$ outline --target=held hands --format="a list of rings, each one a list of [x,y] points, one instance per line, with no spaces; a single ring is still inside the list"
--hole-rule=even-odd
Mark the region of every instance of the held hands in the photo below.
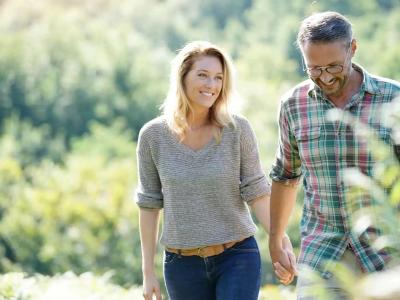
[[[291,283],[297,274],[296,264],[296,260],[291,242],[288,236],[284,234],[284,236],[280,242],[276,242],[273,238],[270,238],[269,244],[271,257],[274,268],[275,274],[282,284],[287,285]]]
[[[149,275],[144,275],[143,284],[143,298],[146,300],[154,300],[153,296],[154,294],[156,300],[162,300],[159,283],[154,273]]]

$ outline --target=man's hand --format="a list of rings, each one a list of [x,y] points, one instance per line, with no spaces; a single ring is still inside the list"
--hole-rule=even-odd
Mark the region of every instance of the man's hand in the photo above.
[[[295,275],[297,275],[296,260],[291,243],[289,238],[286,234],[280,241],[270,237],[269,243],[270,253],[272,261],[274,268],[275,274],[282,284],[289,285],[293,280]]]

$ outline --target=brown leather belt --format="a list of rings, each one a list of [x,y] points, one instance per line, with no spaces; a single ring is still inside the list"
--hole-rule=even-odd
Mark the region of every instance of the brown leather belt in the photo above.
[[[205,257],[214,256],[220,254],[227,249],[232,247],[233,246],[237,243],[242,241],[247,238],[242,239],[222,244],[217,245],[213,245],[196,248],[190,249],[178,249],[174,248],[166,247],[166,251],[174,253],[184,256],[196,256]]]

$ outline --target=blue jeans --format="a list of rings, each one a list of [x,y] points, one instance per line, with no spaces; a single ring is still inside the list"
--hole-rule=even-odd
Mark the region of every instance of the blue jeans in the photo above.
[[[259,250],[256,241],[254,237],[249,237],[218,255],[204,258],[197,256],[185,256],[165,251],[164,266],[164,277],[168,294],[171,300],[257,300],[259,292],[261,277],[261,262]]]

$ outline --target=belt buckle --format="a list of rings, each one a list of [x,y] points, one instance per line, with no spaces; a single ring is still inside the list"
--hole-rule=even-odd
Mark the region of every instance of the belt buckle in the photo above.
[[[202,246],[204,247],[199,247],[197,253],[197,255],[203,258],[206,257],[206,256],[202,254],[202,250],[208,247],[206,246]]]

